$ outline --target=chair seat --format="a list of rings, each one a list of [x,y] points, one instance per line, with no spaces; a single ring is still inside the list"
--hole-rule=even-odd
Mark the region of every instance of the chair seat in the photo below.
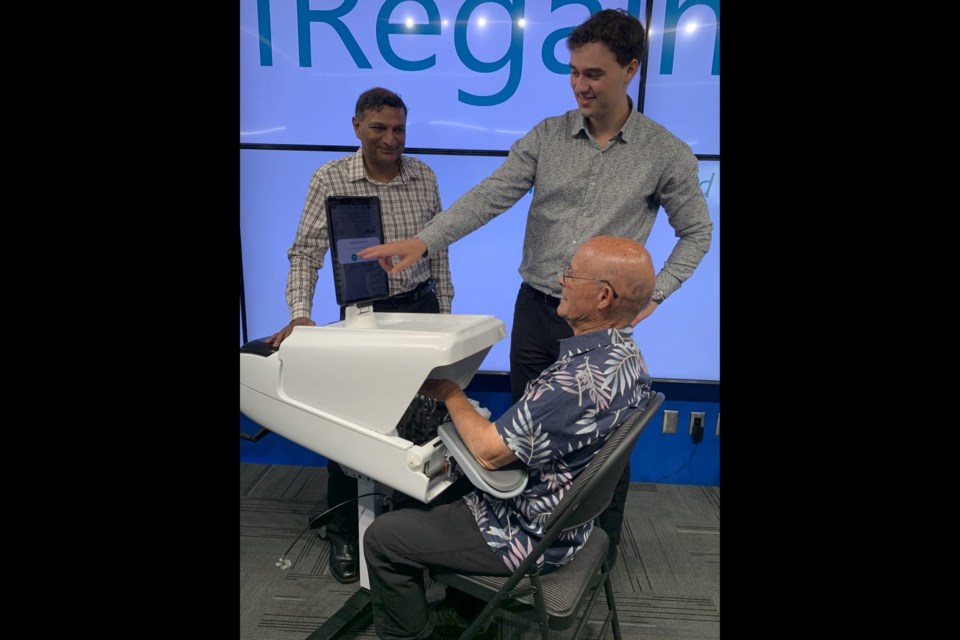
[[[544,605],[550,617],[550,628],[556,630],[566,630],[576,621],[578,604],[583,602],[585,592],[600,585],[601,573],[597,570],[608,551],[609,539],[605,531],[598,526],[594,526],[586,544],[569,563],[541,577]],[[508,581],[507,577],[458,575],[436,575],[441,582],[475,595],[498,591]],[[502,605],[502,609],[535,621],[537,617],[534,599],[530,593],[507,601]],[[530,588],[530,577],[524,577],[517,585],[517,591]],[[481,591],[475,591],[474,587],[480,587]]]

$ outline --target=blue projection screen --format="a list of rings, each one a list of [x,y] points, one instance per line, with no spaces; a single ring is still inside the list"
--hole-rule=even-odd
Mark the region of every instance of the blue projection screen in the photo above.
[[[564,41],[569,29],[602,8],[627,8],[628,2],[464,1],[283,0],[241,0],[240,51],[241,75],[240,142],[247,143],[350,145],[355,141],[351,128],[340,125],[352,115],[356,97],[371,86],[384,86],[400,94],[408,106],[408,126],[418,134],[408,145],[425,148],[505,150],[544,117],[575,107],[569,84],[569,55]],[[637,97],[639,74],[628,91]]]
[[[677,0],[654,2],[649,41],[649,55],[643,112],[689,144],[695,154],[720,154],[719,127],[719,66],[720,60],[719,37],[719,0],[700,0],[684,3],[681,9]]]
[[[240,150],[240,217],[248,335],[250,339],[269,336],[287,324],[289,317],[284,292],[288,263],[286,252],[292,244],[312,172],[322,164],[344,154],[331,152],[254,150]],[[700,177],[715,227],[712,247],[692,277],[651,316],[634,331],[654,378],[719,380],[720,162],[700,161]],[[528,194],[509,210],[449,248],[454,290],[453,313],[492,314],[508,324],[508,337],[494,346],[480,369],[488,371],[509,371],[509,328],[512,324],[513,304],[521,281],[518,272],[527,211],[532,196]],[[504,159],[496,157],[413,155],[431,166],[437,174],[442,203],[445,207],[493,171]],[[339,320],[328,250],[318,282],[312,318],[319,325]],[[676,242],[662,209],[647,244],[658,271]]]
[[[384,86],[399,93],[408,105],[407,148],[443,152],[414,154],[436,171],[444,207],[487,176],[504,160],[502,156],[477,154],[473,151],[504,151],[539,121],[577,107],[570,85],[565,38],[571,28],[602,8],[624,8],[645,22],[646,2],[638,0],[240,0],[240,198],[241,248],[247,338],[268,337],[289,321],[284,292],[288,264],[286,253],[293,240],[311,175],[324,162],[345,155],[345,151],[299,150],[308,147],[358,146],[350,121],[358,94],[374,86]],[[643,111],[689,144],[696,154],[719,157],[719,0],[653,0]],[[720,162],[701,160],[700,177],[715,227],[712,248],[691,278],[634,332],[655,378],[719,381]],[[485,371],[509,371],[509,338],[529,198],[528,194],[500,217],[449,247],[455,293],[453,313],[493,314],[508,324],[508,338],[495,345],[480,368]],[[312,318],[318,325],[339,320],[328,253],[318,283]],[[664,214],[660,214],[647,245],[659,270],[676,241]],[[627,90],[639,107],[641,91],[639,74]]]
[[[335,125],[351,115],[355,97],[372,86],[383,85],[402,95],[410,110],[408,124],[418,131],[416,146],[423,148],[507,150],[512,142],[545,117],[575,107],[570,91],[565,38],[571,28],[602,8],[623,8],[644,21],[646,4],[640,0],[619,1],[429,0],[240,0],[240,141],[249,144],[353,145],[352,131]],[[719,154],[719,0],[667,0],[652,3],[644,112],[674,132],[699,154]],[[639,73],[627,91],[638,101]]]

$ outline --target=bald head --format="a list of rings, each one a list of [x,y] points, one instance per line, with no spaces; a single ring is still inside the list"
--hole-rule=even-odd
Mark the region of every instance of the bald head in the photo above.
[[[606,310],[606,314],[615,326],[627,326],[649,301],[655,286],[655,275],[650,254],[643,245],[633,239],[610,236],[597,236],[586,241],[580,246],[571,264],[586,275],[609,282],[617,297]]]

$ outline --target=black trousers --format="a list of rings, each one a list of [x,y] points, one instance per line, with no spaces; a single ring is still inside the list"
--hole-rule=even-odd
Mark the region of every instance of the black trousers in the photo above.
[[[326,527],[327,536],[336,544],[353,544],[358,546],[359,531],[356,500],[358,496],[357,480],[346,474],[338,463],[332,460],[328,460],[327,506],[331,508],[348,500],[349,502],[335,511]],[[390,298],[373,303],[373,312],[429,313],[439,313],[439,304],[435,292],[431,292],[411,302],[403,300],[399,303]],[[345,309],[341,307],[341,320],[345,319]]]
[[[559,358],[559,340],[573,336],[572,330],[565,320],[557,315],[559,299],[544,294],[523,283],[520,288],[516,299],[511,337],[510,360],[510,376],[512,397],[514,404],[520,399],[528,383]],[[629,460],[618,482],[611,503],[599,519],[599,523],[609,537],[612,549],[619,544],[625,506],[630,480]]]

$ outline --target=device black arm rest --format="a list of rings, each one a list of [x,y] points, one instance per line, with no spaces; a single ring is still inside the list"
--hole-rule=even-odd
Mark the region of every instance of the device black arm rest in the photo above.
[[[527,469],[522,463],[516,462],[496,470],[489,470],[482,467],[464,443],[453,424],[449,422],[441,425],[437,428],[438,435],[460,468],[466,475],[474,486],[497,498],[503,499],[512,497],[520,493],[526,486],[528,479]]]
[[[269,338],[261,338],[259,339],[251,340],[240,347],[240,353],[250,353],[266,357],[271,355],[277,352],[279,348],[265,342]]]
[[[257,442],[267,435],[273,432],[266,428],[261,427],[261,429],[254,435],[250,435],[241,431],[240,434],[241,439],[253,442]]]

